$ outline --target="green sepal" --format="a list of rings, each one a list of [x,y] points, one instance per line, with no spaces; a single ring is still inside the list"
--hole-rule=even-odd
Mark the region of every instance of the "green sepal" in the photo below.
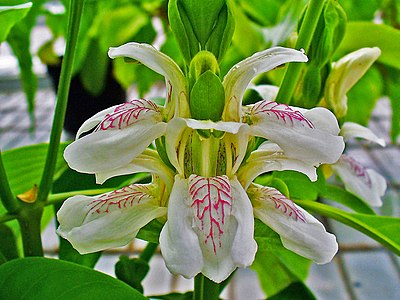
[[[118,261],[115,266],[115,274],[117,278],[139,291],[143,293],[143,287],[141,283],[144,278],[147,274],[150,268],[147,262],[140,258],[134,258],[130,259],[127,255],[121,255]]]
[[[224,109],[225,99],[225,94],[224,89],[220,80],[213,72],[209,70],[202,74],[198,79],[194,85],[190,93],[190,108],[191,114],[194,119],[201,120],[210,120],[215,122],[220,120]]]

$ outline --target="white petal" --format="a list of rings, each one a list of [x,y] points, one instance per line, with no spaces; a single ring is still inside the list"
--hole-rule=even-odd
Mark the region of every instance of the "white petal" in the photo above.
[[[333,64],[332,69],[326,81],[324,98],[328,104],[332,107],[336,115],[340,117],[347,115],[347,93],[359,80],[366,72],[379,56],[381,53],[380,48],[374,47],[372,48],[362,48],[347,55],[342,58],[337,62]]]
[[[368,169],[363,166],[353,158],[343,154],[341,158],[337,163],[332,165],[333,171],[339,175],[348,191],[356,195],[372,206],[381,206],[382,204],[381,198],[385,193],[387,186],[386,182],[383,176],[371,169]]]
[[[96,173],[116,169],[130,163],[133,159],[145,150],[152,141],[164,134],[166,126],[161,120],[161,114],[156,105],[150,101],[140,99],[132,101],[119,106],[111,113],[106,114],[93,132],[75,141],[67,147],[64,153],[64,157],[71,168],[84,173]],[[90,125],[89,127],[94,127],[91,120]],[[93,119],[100,119],[96,115]]]
[[[209,120],[204,121],[202,120],[188,119],[184,119],[188,127],[194,129],[209,129],[218,130],[235,134],[239,131],[241,127],[245,126],[249,126],[247,124],[236,122],[225,122],[221,121],[217,122],[213,122]]]
[[[154,71],[164,76],[166,80],[168,93],[167,97],[168,103],[171,97],[175,97],[180,106],[179,110],[183,115],[179,116],[186,116],[189,110],[186,97],[187,93],[186,86],[186,80],[184,75],[178,65],[169,57],[152,46],[147,44],[131,42],[116,48],[110,48],[108,54],[111,58],[124,57],[128,57],[136,60],[142,63]]]
[[[347,140],[351,138],[362,138],[380,145],[380,146],[384,147],[386,144],[384,140],[385,139],[379,138],[368,128],[353,122],[346,122],[342,125],[340,133],[343,136],[345,140]]]
[[[337,161],[342,153],[344,148],[343,138],[338,136],[339,130],[338,124],[334,115],[326,109],[322,108],[317,108],[307,111],[303,114],[297,109],[275,102],[261,101],[250,107],[249,118],[252,123],[251,127],[251,134],[265,138],[279,145],[283,150],[287,157],[299,160],[316,167],[323,163],[333,163]]]
[[[81,196],[75,196],[66,200],[58,212],[57,217],[60,223],[57,233],[67,240],[82,254],[88,253],[125,245],[131,241],[136,235],[140,228],[152,220],[166,214],[166,208],[158,206],[157,202],[154,198],[151,185],[130,185],[119,190],[94,197]]]
[[[278,86],[270,85],[253,85],[249,87],[257,92],[262,98],[263,100],[270,101],[275,101],[277,95],[279,90],[279,88]]]
[[[283,245],[288,249],[317,263],[322,264],[330,262],[338,250],[338,246],[335,236],[327,232],[324,227],[319,221],[306,211],[283,196],[280,192],[275,189],[261,186],[253,186],[248,192],[253,202],[255,216],[279,234]]]
[[[187,278],[191,278],[200,272],[203,267],[203,257],[198,238],[192,227],[192,221],[193,219],[191,209],[187,204],[189,201],[189,196],[187,180],[183,179],[178,174],[175,178],[175,183],[172,190],[168,206],[168,220],[161,231],[160,238],[160,248],[167,267],[173,274],[180,274]]]
[[[238,178],[246,190],[253,180],[258,176],[264,173],[272,171],[278,171],[291,170],[303,173],[308,176],[311,181],[316,181],[317,179],[316,168],[309,164],[304,163],[303,161],[288,157],[275,143],[265,142],[255,151],[250,155],[245,164],[241,166],[238,173]]]
[[[119,168],[102,172],[96,173],[96,183],[100,184],[104,183],[107,179],[117,176],[145,172],[149,172],[157,175],[166,183],[169,188],[172,188],[174,175],[171,169],[164,164],[158,156],[158,154],[151,155],[143,153],[138,156],[130,162],[130,163]],[[149,152],[152,150],[146,149],[145,152]]]
[[[187,204],[192,209],[193,223],[193,229],[197,234],[203,255],[204,261],[202,272],[208,278],[216,282],[220,282],[227,278],[234,270],[238,266],[232,256],[232,248],[239,224],[232,214],[233,195],[230,183],[227,176],[220,176],[208,178],[195,175],[189,176],[189,192],[190,198]]]
[[[241,108],[242,98],[245,91],[252,79],[257,75],[263,72],[266,72],[282,64],[289,62],[305,62],[309,59],[300,51],[281,47],[274,47],[261,52],[256,53],[250,57],[240,62],[230,69],[223,81],[223,83],[225,90],[225,97],[226,101],[224,115],[224,121],[240,121]]]
[[[182,142],[182,138],[187,128],[185,120],[181,118],[174,118],[169,121],[167,127],[165,137],[166,151],[169,159],[171,163],[176,169],[179,174],[183,175],[184,171],[181,166],[179,162],[179,147]]]
[[[245,191],[236,178],[231,181],[232,193],[232,215],[235,217],[238,224],[235,238],[232,247],[232,257],[235,263],[240,267],[248,267],[253,263],[257,249],[257,245],[254,239],[254,217],[251,203]]]

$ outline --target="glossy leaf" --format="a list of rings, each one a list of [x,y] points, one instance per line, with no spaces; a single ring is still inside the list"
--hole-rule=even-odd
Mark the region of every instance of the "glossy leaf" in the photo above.
[[[19,257],[15,238],[14,234],[10,228],[6,225],[4,224],[0,224],[0,265],[5,262]]]
[[[334,201],[342,204],[350,208],[356,212],[361,213],[374,215],[375,213],[373,209],[366,204],[366,203],[356,196],[345,190],[337,186],[331,185],[327,185],[326,189],[320,194],[320,196]]]
[[[251,268],[257,272],[260,282],[262,288],[267,295],[271,296],[277,293],[292,283],[304,280],[307,277],[308,271],[311,261],[300,256],[283,247],[279,235],[258,220],[255,221],[255,238],[259,248],[254,262]]]
[[[380,216],[364,214],[350,213],[324,204],[311,201],[296,201],[296,203],[306,209],[327,217],[332,218],[353,228],[367,235],[383,245],[397,254],[400,255],[400,236],[397,231],[400,227],[400,218],[396,218],[384,216]]]
[[[272,300],[300,300],[298,299],[305,300],[315,300],[317,299],[304,283],[300,282],[295,282],[291,284],[286,288],[277,294],[267,299]]]
[[[125,299],[148,299],[138,292],[122,282],[105,274],[71,263],[53,259],[34,257],[36,258],[29,258],[13,260],[0,266],[0,299],[21,299],[28,298],[32,300],[53,299],[65,300],[76,299],[84,300],[87,299],[108,299],[112,300]]]
[[[338,50],[337,56],[340,57],[347,53],[357,50],[364,47],[378,47],[381,49],[382,53],[378,60],[380,62],[398,69],[400,68],[400,61],[398,58],[398,54],[400,50],[400,31],[384,24],[377,24],[370,22],[348,22],[345,36]]]
[[[12,6],[0,6],[0,28],[3,28],[0,32],[0,43],[4,41],[6,38],[11,28],[20,20],[26,16],[32,5],[32,4],[33,3],[29,2],[24,4]]]
[[[119,260],[115,266],[115,273],[116,277],[129,285],[139,291],[143,293],[143,287],[141,283],[144,278],[147,274],[150,268],[147,262],[140,258],[135,258],[131,259],[127,256],[123,255],[119,257]]]

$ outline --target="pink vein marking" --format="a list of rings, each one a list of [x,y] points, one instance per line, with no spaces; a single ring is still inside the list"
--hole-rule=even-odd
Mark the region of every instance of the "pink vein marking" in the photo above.
[[[277,209],[278,209],[286,215],[297,221],[299,220],[305,223],[306,223],[306,218],[303,212],[297,208],[293,202],[294,201],[292,201],[288,199],[278,191],[276,189],[270,188],[265,187],[264,190],[265,190],[267,195],[266,196],[274,202],[276,210]]]
[[[113,113],[107,114],[101,122],[97,127],[95,131],[113,129],[121,129],[129,126],[136,122],[141,116],[147,112],[152,111],[159,112],[157,105],[151,101],[143,99],[135,99],[120,105],[115,108]]]
[[[304,115],[299,111],[294,110],[286,104],[280,104],[275,102],[269,101],[264,100],[259,102],[253,106],[251,110],[252,114],[266,113],[267,115],[271,116],[271,112],[279,120],[283,120],[286,125],[288,119],[293,126],[294,121],[298,121],[302,124],[306,124],[310,129],[315,128],[311,121],[304,117]]]
[[[358,177],[359,177],[364,180],[368,187],[372,188],[372,182],[366,168],[360,164],[360,163],[350,156],[344,154],[341,156],[341,160],[345,162],[349,166],[351,171]]]
[[[216,254],[217,250],[217,245],[220,249],[222,247],[221,238],[224,232],[223,225],[225,224],[226,212],[227,207],[229,210],[228,215],[232,207],[231,187],[228,178],[225,176],[220,176],[209,178],[205,178],[197,175],[189,180],[189,192],[193,201],[191,206],[196,211],[195,220],[198,227],[205,235],[205,244],[207,244],[210,239],[211,241],[214,253]]]
[[[140,204],[141,200],[146,200],[151,198],[150,192],[147,186],[143,185],[131,184],[133,185],[126,186],[118,190],[113,191],[109,193],[104,194],[97,197],[87,205],[90,207],[89,213],[95,213],[99,214],[104,213],[109,213],[111,208],[112,209],[114,208],[119,209],[131,207],[136,204]]]

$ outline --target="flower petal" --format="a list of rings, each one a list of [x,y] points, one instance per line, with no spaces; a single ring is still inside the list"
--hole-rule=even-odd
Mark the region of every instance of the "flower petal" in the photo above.
[[[186,100],[187,95],[186,80],[184,75],[178,65],[169,57],[152,46],[147,44],[131,42],[115,48],[110,48],[108,54],[111,58],[124,57],[128,57],[136,60],[142,63],[154,71],[164,76],[166,80],[168,93],[167,98],[167,103],[169,103],[172,97],[177,98],[176,105],[179,105],[180,116],[185,117],[189,115],[189,109],[187,99]]]
[[[278,86],[270,85],[253,85],[249,87],[260,95],[263,100],[268,101],[275,101],[277,95],[279,90],[279,88]]]
[[[158,206],[154,193],[152,185],[130,185],[119,190],[93,197],[82,196],[82,195],[72,197],[66,200],[58,212],[57,217],[60,223],[57,233],[67,240],[82,254],[98,251],[114,247],[122,246],[130,242],[136,235],[140,228],[152,220],[166,214],[166,208]]]
[[[223,85],[225,89],[225,97],[226,101],[224,115],[224,121],[240,121],[241,113],[242,98],[245,91],[252,79],[257,75],[263,72],[267,72],[272,69],[282,64],[289,62],[305,62],[308,60],[303,52],[292,49],[280,47],[274,47],[264,51],[258,52],[235,65],[228,72],[223,81]]]
[[[353,158],[347,155],[343,155],[338,162],[332,165],[333,171],[339,175],[348,191],[356,195],[372,206],[381,206],[382,204],[381,198],[385,193],[387,186],[386,182],[383,176],[371,169],[366,168]]]
[[[240,128],[244,126],[248,126],[247,124],[236,122],[222,122],[224,121],[214,122],[209,120],[203,121],[205,120],[185,119],[184,119],[186,123],[187,127],[194,129],[209,129],[218,130],[231,133],[236,134],[239,132]]]
[[[317,263],[322,264],[330,262],[338,250],[338,246],[335,236],[327,232],[324,227],[319,221],[306,211],[288,199],[275,189],[257,185],[253,185],[248,191],[249,195],[253,202],[254,212],[255,216],[279,234],[283,245],[288,249]]]
[[[131,101],[115,107],[113,113],[107,113],[97,126],[95,131],[75,141],[67,147],[64,153],[64,157],[71,168],[84,173],[96,173],[115,169],[128,164],[137,156],[144,151],[151,142],[160,136],[165,132],[166,124],[162,122],[161,113],[156,105],[150,101],[141,99]],[[87,121],[85,128],[94,127],[92,121],[99,120],[100,113]]]
[[[288,157],[278,145],[270,142],[265,142],[255,151],[250,155],[245,164],[241,166],[238,172],[238,178],[246,190],[253,180],[258,176],[264,173],[272,171],[278,171],[291,170],[300,172],[308,176],[311,181],[317,181],[316,167],[305,163],[303,161]]]
[[[275,102],[261,101],[249,107],[248,115],[251,125],[251,134],[265,138],[279,145],[283,150],[287,157],[297,159],[316,167],[323,163],[333,163],[337,161],[342,153],[344,148],[343,138],[338,136],[339,128],[336,118],[329,110],[322,108],[315,108],[307,111],[303,114],[298,110],[283,104],[279,104]]]
[[[237,220],[233,217],[232,212],[233,197],[230,183],[227,176],[220,176],[207,178],[196,175],[189,176],[189,202],[186,204],[191,207],[193,219],[193,229],[196,233],[198,237],[204,260],[202,272],[208,278],[216,282],[220,282],[227,278],[234,270],[237,266],[232,256],[232,248],[238,227]]]
[[[191,209],[187,204],[190,199],[187,180],[183,179],[178,174],[175,178],[175,183],[172,190],[168,206],[168,219],[163,228],[160,235],[160,248],[167,267],[173,274],[179,274],[187,278],[191,278],[200,272],[203,267],[203,257],[198,238],[192,227],[192,216]]]
[[[342,126],[341,128],[340,135],[344,137],[345,141],[351,138],[362,138],[380,145],[380,146],[385,147],[386,144],[384,139],[380,138],[379,138],[368,128],[356,123],[350,122],[345,122]]]
[[[251,203],[245,191],[236,178],[231,181],[232,195],[232,214],[235,218],[238,224],[235,238],[233,242],[231,251],[234,262],[240,267],[248,267],[253,263],[257,249],[257,245],[254,239],[254,217]]]
[[[174,175],[173,171],[165,165],[154,150],[146,149],[144,153],[140,154],[137,158],[133,159],[129,164],[116,169],[111,170],[103,172],[96,173],[96,184],[102,184],[108,179],[117,176],[145,172],[149,172],[158,175],[164,182],[170,188],[172,188]],[[153,155],[147,153],[155,152]]]

